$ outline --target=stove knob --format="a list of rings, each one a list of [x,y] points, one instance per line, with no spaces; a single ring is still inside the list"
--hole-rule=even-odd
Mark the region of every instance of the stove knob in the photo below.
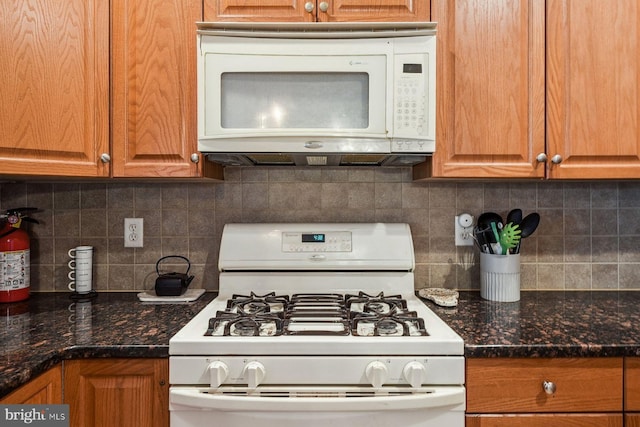
[[[252,361],[247,364],[244,369],[243,373],[247,380],[248,388],[255,389],[261,382],[264,378],[265,374],[265,369],[263,364],[256,361]]]
[[[403,375],[405,379],[413,388],[417,388],[421,386],[426,376],[426,369],[424,365],[417,361],[413,361],[406,364],[403,370]]]
[[[383,363],[379,361],[372,362],[366,367],[365,372],[366,377],[374,388],[380,388],[386,380],[388,376],[388,371],[387,366]]]
[[[210,377],[210,383],[212,388],[217,388],[221,386],[227,378],[229,373],[229,370],[226,364],[220,361],[215,361],[209,364],[208,369]]]

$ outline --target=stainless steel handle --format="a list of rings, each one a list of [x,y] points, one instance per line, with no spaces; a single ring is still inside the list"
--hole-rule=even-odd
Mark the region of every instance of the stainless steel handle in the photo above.
[[[306,2],[304,6],[305,10],[310,13],[314,11],[315,6],[313,2]]]
[[[196,153],[192,153],[190,157],[191,162],[194,163],[198,163],[200,158],[198,154]]]
[[[563,159],[561,155],[557,154],[551,158],[551,162],[555,164],[557,164],[561,163]]]
[[[109,163],[111,159],[109,154],[105,153],[103,153],[102,155],[101,153],[100,160],[104,163]]]
[[[329,8],[329,4],[326,2],[321,2],[319,5],[319,9],[323,12],[327,12],[327,11]]]
[[[548,158],[546,154],[546,153],[542,152],[544,153],[540,153],[536,156],[536,160],[541,163],[546,162]]]
[[[556,384],[550,381],[543,381],[542,385],[544,392],[550,395],[554,394],[556,391]]]

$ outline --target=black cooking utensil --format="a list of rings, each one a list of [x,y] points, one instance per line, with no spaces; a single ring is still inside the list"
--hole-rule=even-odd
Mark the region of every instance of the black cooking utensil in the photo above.
[[[521,238],[525,238],[529,236],[534,233],[538,226],[540,221],[540,215],[536,212],[529,214],[523,218],[520,224],[521,234]]]
[[[491,245],[491,240],[487,238],[487,232],[491,232],[489,228],[481,229],[476,225],[474,231],[475,241],[481,251],[487,253],[493,253]]]
[[[491,244],[498,242],[493,231],[493,227],[497,230],[501,230],[503,226],[502,217],[498,214],[494,212],[484,212],[478,217],[477,224],[478,228],[483,232],[489,253],[494,253],[493,249]]]
[[[523,218],[523,214],[521,209],[517,208],[508,212],[506,219],[506,224],[511,223],[515,225],[519,225]]]
[[[484,212],[478,217],[477,224],[480,229],[491,228],[491,223],[496,223],[497,228],[501,228],[503,221],[502,217],[498,214],[494,212]]]
[[[515,249],[516,254],[520,252],[520,246],[522,239],[528,237],[535,232],[539,224],[540,220],[540,215],[536,212],[534,212],[529,214],[523,218],[519,225],[521,230],[521,235],[520,233],[521,240]]]

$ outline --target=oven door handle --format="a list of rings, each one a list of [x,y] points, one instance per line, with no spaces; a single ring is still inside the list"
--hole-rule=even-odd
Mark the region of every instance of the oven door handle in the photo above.
[[[253,411],[282,412],[317,411],[321,412],[338,411],[348,412],[363,411],[381,411],[452,407],[457,409],[464,410],[465,398],[465,388],[461,386],[442,386],[436,387],[423,388],[416,392],[397,395],[378,394],[359,397],[324,397],[325,392],[321,388],[317,390],[318,397],[275,396],[271,394],[267,396],[262,396],[257,393],[235,394],[226,394],[218,393],[208,388],[186,387],[172,387],[170,391],[170,402],[173,411],[179,408],[175,405],[207,410],[232,411]],[[366,389],[369,393],[372,389]]]

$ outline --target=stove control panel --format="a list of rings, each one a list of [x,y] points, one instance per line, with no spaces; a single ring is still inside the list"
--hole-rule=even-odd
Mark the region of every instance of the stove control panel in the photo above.
[[[186,384],[196,384],[216,388],[225,385],[244,386],[252,390],[262,385],[286,384],[297,385],[319,384],[324,385],[351,384],[365,384],[377,388],[388,386],[410,386],[415,388],[427,385],[453,385],[464,384],[464,356],[393,356],[383,357],[361,356],[318,356],[225,356],[211,357],[201,356],[170,356],[170,382],[175,385]]]
[[[352,248],[352,233],[349,231],[331,231],[327,232],[313,231],[307,232],[282,232],[282,252],[299,252],[304,253],[309,252],[314,253],[321,252],[351,252]]]

